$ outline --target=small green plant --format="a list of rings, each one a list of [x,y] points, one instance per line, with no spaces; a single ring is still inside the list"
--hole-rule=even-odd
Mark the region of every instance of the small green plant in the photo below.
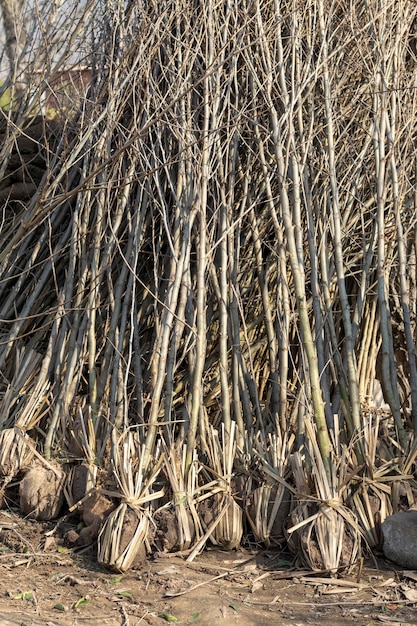
[[[13,596],[13,599],[16,600],[32,601],[33,599],[33,595],[31,592],[25,591],[27,592],[22,592]]]
[[[10,87],[6,86],[5,88],[4,85],[4,81],[0,81],[0,108],[4,111],[8,112],[11,108],[12,98]]]
[[[173,623],[175,623],[179,621],[179,619],[173,615],[167,612],[162,613],[162,617],[165,621]]]

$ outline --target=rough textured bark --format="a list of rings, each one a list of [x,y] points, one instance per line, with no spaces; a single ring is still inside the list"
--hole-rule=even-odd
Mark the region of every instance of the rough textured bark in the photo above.
[[[10,67],[10,72],[13,82],[19,81],[16,85],[16,90],[22,90],[24,79],[24,70],[21,63],[21,59],[24,49],[26,41],[26,35],[23,18],[24,18],[23,4],[22,0],[0,0],[1,12],[6,41],[5,44],[6,52]]]

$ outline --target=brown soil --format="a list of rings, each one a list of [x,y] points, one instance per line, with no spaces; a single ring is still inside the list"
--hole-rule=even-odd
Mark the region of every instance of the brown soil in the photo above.
[[[66,533],[65,538],[68,544],[80,546],[87,545],[93,542],[97,539],[100,529],[104,521],[115,508],[114,503],[104,495],[97,492],[95,492],[85,501],[79,509],[85,527],[81,529],[79,533],[72,528]]]
[[[293,568],[289,562],[290,557],[277,551],[253,551],[246,549],[228,552],[209,549],[189,564],[177,555],[158,555],[142,560],[136,568],[118,576],[97,565],[94,548],[67,550],[62,546],[61,536],[69,529],[71,520],[62,520],[58,523],[27,520],[12,512],[0,511],[0,624],[7,626],[111,626],[162,625],[174,617],[182,624],[202,626],[225,625],[254,626],[289,625],[356,626],[386,624],[408,626],[417,623],[417,582],[385,561],[364,568],[360,578],[363,588],[356,587],[358,571],[341,581],[352,586],[346,587]]]

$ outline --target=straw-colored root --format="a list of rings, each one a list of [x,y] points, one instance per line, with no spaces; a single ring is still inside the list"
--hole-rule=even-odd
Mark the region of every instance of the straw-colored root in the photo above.
[[[100,534],[98,544],[98,562],[103,565],[115,571],[123,572],[132,567],[140,567],[146,558],[150,539],[149,535],[150,531],[149,519],[146,513],[131,507],[127,503],[122,503],[106,519]]]
[[[158,550],[162,552],[168,552],[181,551],[188,548],[195,538],[195,529],[192,514],[186,509],[183,513],[186,517],[187,528],[181,526],[175,509],[163,507],[157,510],[152,517],[154,523],[156,527],[154,543]]]
[[[299,527],[290,534],[288,545],[293,552],[298,556],[302,564],[316,571],[326,571],[335,572],[341,569],[349,569],[356,561],[360,548],[360,536],[357,528],[346,521],[342,515],[335,509],[325,505],[321,507],[313,507],[317,509],[312,513],[312,507],[300,505],[292,512],[290,520]]]
[[[231,550],[237,548],[240,544],[243,534],[243,517],[242,510],[230,494],[217,493],[202,501],[199,506],[199,515],[204,527],[208,529],[214,525],[215,526],[210,536],[210,539],[214,545],[219,545],[226,550]]]
[[[264,543],[268,548],[271,545],[279,545],[283,543],[285,535],[285,530],[290,512],[291,502],[291,495],[288,489],[282,489],[281,487],[266,485],[262,485],[257,488],[248,496],[245,511],[256,542]]]
[[[19,429],[11,428],[7,428],[0,432],[0,508],[4,507],[4,498],[7,486],[19,472],[28,467],[33,456],[34,443],[28,436],[23,434]]]

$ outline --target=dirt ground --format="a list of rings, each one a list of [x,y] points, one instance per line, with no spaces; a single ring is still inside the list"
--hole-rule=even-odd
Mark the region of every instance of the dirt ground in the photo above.
[[[277,551],[259,551],[244,549],[227,553],[216,550],[207,550],[190,563],[176,555],[156,555],[145,561],[141,567],[120,575],[105,570],[96,563],[94,547],[78,552],[62,547],[57,524],[28,521],[12,511],[0,511],[0,624],[6,626],[111,626],[162,625],[166,623],[201,626],[230,625],[248,626],[295,625],[375,626],[379,624],[409,626],[417,624],[417,572],[404,572],[383,560],[367,563],[349,576],[332,581],[317,574],[293,568],[290,555]]]

